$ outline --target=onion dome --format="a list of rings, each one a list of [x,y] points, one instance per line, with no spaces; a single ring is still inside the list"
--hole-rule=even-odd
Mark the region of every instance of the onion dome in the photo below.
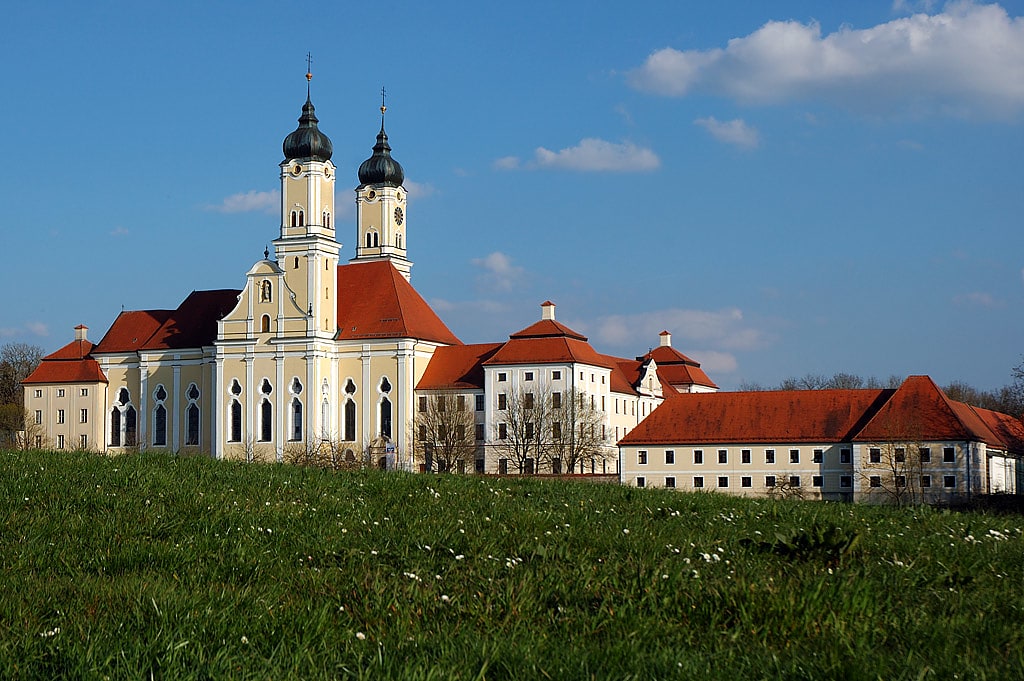
[[[298,120],[299,126],[284,139],[283,148],[285,159],[306,159],[323,162],[330,160],[333,152],[333,146],[330,139],[318,128],[318,120],[315,114],[315,109],[307,93],[307,99],[302,108],[302,114]]]
[[[391,157],[391,148],[388,143],[388,138],[382,121],[381,129],[377,136],[372,155],[359,166],[358,175],[360,186],[371,185],[395,187],[401,187],[404,181],[404,171],[400,163]]]

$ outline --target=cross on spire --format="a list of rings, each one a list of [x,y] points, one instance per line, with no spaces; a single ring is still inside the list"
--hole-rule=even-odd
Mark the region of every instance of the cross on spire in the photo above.
[[[382,103],[380,109],[383,116],[386,111],[386,107],[385,103],[386,99],[386,90],[382,85],[381,91]]]

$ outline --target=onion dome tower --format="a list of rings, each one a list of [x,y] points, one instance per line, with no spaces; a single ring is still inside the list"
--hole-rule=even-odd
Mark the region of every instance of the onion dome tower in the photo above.
[[[388,260],[409,281],[412,264],[407,258],[407,246],[406,242],[407,224],[406,206],[407,193],[403,185],[405,177],[401,164],[392,157],[384,124],[386,108],[382,89],[381,126],[370,156],[358,168],[359,185],[356,190],[357,232],[356,256],[351,262]]]
[[[320,130],[310,95],[311,72],[307,70],[307,99],[303,105],[298,127],[286,136],[282,145],[284,159],[280,165],[281,193],[282,199],[280,237],[273,242],[278,267],[282,270],[290,290],[295,293],[295,304],[309,316],[307,333],[332,336],[336,333],[337,306],[335,293],[337,286],[335,274],[341,245],[336,241],[333,208],[335,201],[335,167],[331,161],[333,146],[329,137]]]

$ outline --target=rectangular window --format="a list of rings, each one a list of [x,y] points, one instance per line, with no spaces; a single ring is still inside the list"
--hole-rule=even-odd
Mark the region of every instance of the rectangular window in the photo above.
[[[458,395],[456,398],[456,404],[457,410],[461,412],[466,410],[466,400],[464,395]]]
[[[881,463],[881,452],[880,448],[869,448],[869,461],[874,464]]]
[[[423,441],[427,439],[427,426],[421,424],[418,428],[418,436],[419,440]]]
[[[456,437],[459,442],[464,442],[466,439],[466,432],[465,425],[460,424],[456,426]]]
[[[665,450],[665,464],[671,465],[675,463],[675,454],[674,450]]]
[[[614,404],[614,410],[617,415],[619,412],[619,398],[616,398]]]
[[[895,478],[895,483],[897,487],[906,487],[906,475],[897,475]]]
[[[718,488],[727,488],[729,485],[729,480],[728,476],[719,476],[717,482]]]
[[[43,413],[42,410],[36,410],[35,413],[35,423],[38,424],[42,424],[42,417]]]
[[[921,488],[931,488],[931,475],[921,475]]]
[[[693,464],[703,464],[703,450],[693,450]]]
[[[446,399],[444,395],[438,395],[436,398],[436,408],[437,412],[442,413],[446,412]]]
[[[479,395],[475,395],[475,411],[484,411],[485,405],[485,395],[481,394],[477,394]]]
[[[704,488],[704,478],[701,476],[695,476],[693,479],[693,488]]]
[[[530,371],[524,373],[524,380],[527,381],[533,381],[534,379],[534,372]]]
[[[508,459],[503,458],[499,460],[499,475],[508,475]]]
[[[951,475],[943,476],[943,486],[948,489],[956,487],[956,480],[955,476]]]
[[[790,464],[799,464],[800,460],[800,451],[797,449],[790,449]]]
[[[561,380],[561,371],[559,370],[553,370],[552,373],[552,380]]]
[[[557,440],[561,439],[562,431],[562,424],[559,422],[553,422],[552,425],[552,437]]]
[[[852,488],[852,476],[844,475],[840,477],[840,488]]]
[[[775,464],[775,449],[765,449],[765,464]]]
[[[65,395],[65,390],[63,389],[58,389],[57,392],[57,397],[64,397]]]
[[[64,449],[65,447],[65,436],[61,434],[57,436],[57,448],[60,449]]]
[[[676,488],[676,481],[675,477],[665,477],[665,488]]]
[[[648,452],[645,450],[640,450],[637,452],[638,460],[638,465],[647,465],[647,458]]]
[[[814,449],[812,457],[812,463],[816,463],[818,464],[823,463],[823,449]]]
[[[83,407],[80,411],[80,423],[88,423],[88,409]]]
[[[40,389],[36,389],[34,392],[34,397],[39,398],[43,397],[43,391]]]
[[[498,407],[497,405],[498,410],[505,410],[507,407],[507,397],[505,393],[499,393],[498,396]]]
[[[474,430],[475,440],[480,441],[484,440],[485,435],[484,424],[475,424]]]
[[[795,488],[796,487],[800,487],[801,483],[800,476],[794,476],[790,476],[789,481],[790,486]]]
[[[497,375],[497,380],[500,382],[504,382],[507,380],[507,376],[506,372],[498,372]]]
[[[57,411],[57,423],[62,425],[65,421],[65,410],[61,409]]]
[[[503,440],[507,439],[507,423],[499,423],[498,435],[499,439]]]
[[[80,396],[87,397],[88,395],[88,388],[81,388],[80,391]]]
[[[943,447],[943,463],[955,463],[955,449],[952,447]]]
[[[531,391],[524,394],[524,409],[534,409],[534,395]]]
[[[561,409],[562,405],[562,394],[559,392],[553,392],[552,395],[552,407],[555,409]]]
[[[741,464],[751,464],[751,450],[747,449],[743,449],[741,452]]]
[[[851,463],[852,458],[851,457],[851,450],[843,448],[840,452],[840,463],[847,464]]]
[[[869,486],[872,488],[881,488],[881,476],[870,476],[869,481]]]
[[[645,487],[646,483],[645,478],[639,475],[636,479],[636,487],[641,488]]]
[[[602,395],[601,400],[601,410],[604,411],[606,410],[606,397]]]
[[[901,447],[897,447],[894,451],[894,458],[897,463],[902,463],[906,461],[906,452],[905,448]]]
[[[742,476],[741,479],[741,487],[746,488],[752,488],[752,476]]]
[[[930,463],[931,459],[930,448],[928,447],[919,447],[919,459],[921,463]]]
[[[88,435],[82,434],[80,437],[80,448],[84,450],[88,448]]]
[[[776,476],[772,475],[765,475],[765,487],[770,488],[774,488],[776,485]]]
[[[722,450],[718,450],[718,464],[727,464],[728,460],[728,451],[724,449],[720,449]]]
[[[816,476],[812,476],[812,486],[819,488],[823,486],[823,476],[819,475],[814,475]]]
[[[534,426],[533,422],[527,422],[525,425],[525,439],[532,440],[534,436]]]

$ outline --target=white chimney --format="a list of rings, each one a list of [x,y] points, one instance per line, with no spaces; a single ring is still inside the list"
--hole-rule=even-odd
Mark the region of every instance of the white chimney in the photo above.
[[[550,301],[546,301],[541,304],[542,310],[542,320],[555,320],[555,304]]]
[[[671,347],[671,334],[667,330],[660,333],[660,347]]]
[[[87,340],[87,335],[88,327],[84,325],[79,325],[74,328],[75,334],[75,341],[83,341]]]

